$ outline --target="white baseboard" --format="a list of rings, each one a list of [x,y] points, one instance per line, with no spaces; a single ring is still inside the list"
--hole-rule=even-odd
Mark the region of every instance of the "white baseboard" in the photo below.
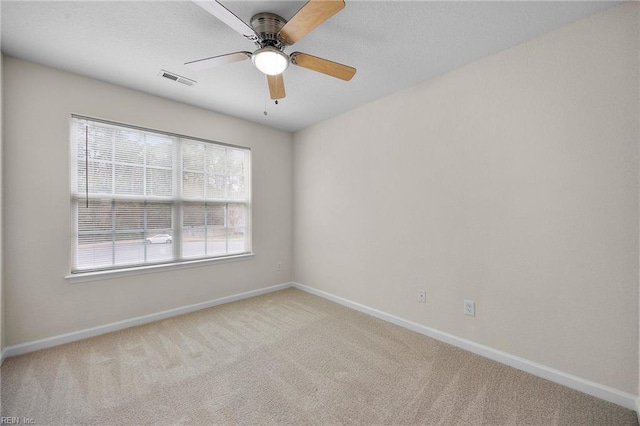
[[[635,409],[638,421],[640,424],[640,398],[639,398],[637,399],[636,400],[636,404]]]
[[[0,366],[6,358],[60,345],[115,331],[164,319],[240,300],[292,287],[292,283],[281,284],[225,297],[191,305],[185,306],[164,311],[87,329],[76,331],[35,341],[29,342],[7,347],[2,351],[0,359]]]
[[[293,287],[324,298],[353,309],[430,337],[523,371],[621,406],[638,412],[638,405],[640,401],[637,396],[600,384],[530,361],[511,354],[452,335],[369,307],[299,283],[293,283]]]

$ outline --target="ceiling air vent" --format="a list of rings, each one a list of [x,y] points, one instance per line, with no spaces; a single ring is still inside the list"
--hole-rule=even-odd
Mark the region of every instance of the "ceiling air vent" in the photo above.
[[[192,86],[196,84],[197,82],[188,78],[180,76],[174,73],[164,70],[161,69],[158,75],[160,76],[168,79],[188,86]]]

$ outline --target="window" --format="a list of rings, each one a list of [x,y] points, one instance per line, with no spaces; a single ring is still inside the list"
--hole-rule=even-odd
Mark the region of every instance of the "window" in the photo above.
[[[232,256],[250,253],[251,182],[249,149],[81,117],[73,115],[71,123],[71,193],[73,233],[72,273],[95,271]]]

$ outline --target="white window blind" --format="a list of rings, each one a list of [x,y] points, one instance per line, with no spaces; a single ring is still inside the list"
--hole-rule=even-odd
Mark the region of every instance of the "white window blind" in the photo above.
[[[73,233],[72,273],[104,270],[250,253],[251,161],[249,149],[81,117],[73,115],[71,123],[71,193]]]

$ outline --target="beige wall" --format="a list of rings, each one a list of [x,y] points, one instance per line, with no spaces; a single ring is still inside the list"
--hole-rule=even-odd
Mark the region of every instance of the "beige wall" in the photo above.
[[[287,133],[138,92],[5,56],[4,61],[4,179],[3,194],[5,227],[5,342],[8,346],[170,309],[291,281],[292,165],[292,136]],[[253,260],[70,285],[64,278],[68,272],[70,239],[69,152],[68,128],[70,113],[75,113],[249,147],[252,151],[254,193],[253,204],[253,248],[256,256]],[[283,271],[276,272],[276,261],[283,261]]]
[[[637,35],[640,4],[626,4],[482,60],[294,134],[294,280],[341,297],[636,395],[638,390],[638,198],[639,45]],[[476,301],[476,318],[463,316],[463,299]],[[417,304],[417,289],[426,289],[427,304]]]

